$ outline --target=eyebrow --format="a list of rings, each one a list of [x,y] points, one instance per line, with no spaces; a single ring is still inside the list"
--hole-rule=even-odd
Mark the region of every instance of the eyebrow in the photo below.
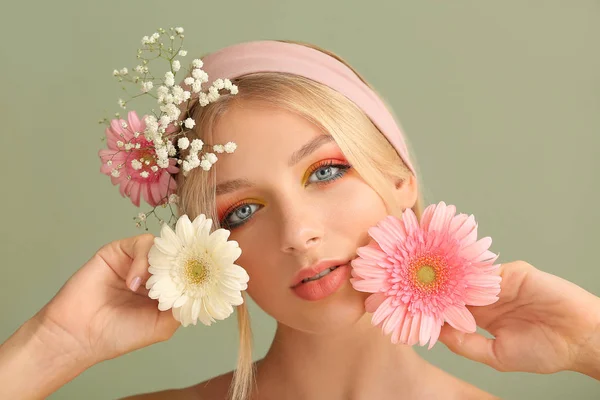
[[[325,144],[334,141],[333,137],[327,134],[323,134],[314,138],[305,144],[291,155],[288,161],[288,166],[292,167],[293,166]],[[253,183],[249,180],[245,178],[236,179],[221,183],[216,186],[216,194],[217,196],[233,192],[243,188],[253,187]]]

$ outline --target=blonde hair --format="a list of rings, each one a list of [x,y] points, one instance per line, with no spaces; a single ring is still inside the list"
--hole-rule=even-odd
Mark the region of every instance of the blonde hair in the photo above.
[[[204,107],[192,107],[188,113],[197,123],[192,136],[201,139],[208,144],[212,144],[212,131],[219,118],[233,105],[250,100],[273,104],[305,118],[332,136],[348,161],[357,172],[381,197],[392,215],[400,216],[402,211],[395,203],[389,179],[405,181],[412,174],[393,147],[364,113],[355,104],[333,89],[303,77],[289,74],[266,72],[246,75],[233,80],[240,92],[234,96],[224,95],[216,102]],[[219,226],[215,205],[215,167],[206,172],[198,168],[191,171],[185,179],[180,173],[177,177],[180,214],[187,214],[192,220],[201,213],[212,219],[216,230]],[[254,366],[252,360],[252,335],[247,307],[245,303],[237,308],[240,344],[237,365],[230,388],[230,395],[233,400],[245,400],[251,396],[254,385]],[[364,82],[368,84],[351,66],[335,54],[310,44],[298,42],[292,42],[310,47],[328,54],[351,68]],[[423,206],[420,193],[412,209],[420,219]]]

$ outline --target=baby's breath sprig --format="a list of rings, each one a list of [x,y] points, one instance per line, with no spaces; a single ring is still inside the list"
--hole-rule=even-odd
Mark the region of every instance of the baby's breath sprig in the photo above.
[[[224,145],[214,145],[212,151],[203,151],[205,144],[199,139],[188,139],[188,135],[194,128],[195,122],[191,117],[181,121],[181,114],[185,115],[196,100],[202,107],[218,100],[224,90],[235,96],[239,89],[228,79],[216,79],[205,91],[203,86],[210,80],[203,68],[203,62],[199,59],[193,59],[182,86],[176,84],[176,76],[182,69],[182,61],[177,57],[186,57],[187,51],[183,49],[184,29],[180,27],[166,29],[160,28],[151,35],[142,37],[142,47],[137,50],[138,64],[131,71],[126,67],[113,70],[113,75],[118,80],[127,96],[118,99],[117,104],[122,109],[126,109],[132,100],[149,95],[158,102],[158,110],[153,109],[140,119],[134,111],[128,111],[128,122],[120,118],[120,113],[115,113],[115,119],[104,118],[98,122],[108,125],[106,131],[109,149],[101,151],[102,172],[113,177],[113,184],[121,183],[121,194],[129,196],[138,207],[141,189],[145,199],[154,209],[147,213],[140,213],[134,219],[137,226],[146,228],[147,216],[154,215],[162,222],[155,212],[158,206],[171,208],[175,185],[170,183],[181,167],[184,176],[198,166],[207,172],[217,160],[217,153],[232,153],[237,146],[231,142]],[[168,61],[168,70],[163,74],[154,74],[149,65],[158,58]],[[184,160],[179,158],[182,150],[189,150]],[[125,84],[133,85],[135,89],[131,94]],[[168,180],[164,174],[170,174]]]

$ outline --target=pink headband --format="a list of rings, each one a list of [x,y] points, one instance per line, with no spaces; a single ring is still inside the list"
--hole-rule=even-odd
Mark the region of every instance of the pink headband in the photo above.
[[[260,72],[281,72],[302,76],[325,85],[342,94],[357,105],[371,120],[379,129],[393,146],[410,170],[417,176],[412,165],[401,129],[379,96],[370,88],[348,67],[334,58],[320,51],[301,45],[275,41],[254,41],[230,46],[217,51],[202,58],[204,64],[203,68],[209,76],[208,87],[212,84],[213,78],[232,79],[248,74]]]

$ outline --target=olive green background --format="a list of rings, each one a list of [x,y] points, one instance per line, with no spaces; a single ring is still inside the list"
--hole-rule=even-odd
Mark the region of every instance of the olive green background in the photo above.
[[[4,340],[54,295],[61,285],[106,242],[141,233],[131,221],[139,211],[99,171],[98,151],[103,130],[97,119],[119,111],[116,100],[123,95],[111,72],[126,65],[132,71],[142,35],[150,35],[159,27],[184,26],[189,60],[232,43],[257,39],[292,39],[316,43],[341,55],[362,73],[392,106],[407,133],[419,165],[428,204],[444,200],[477,217],[481,235],[493,237],[492,251],[499,252],[501,262],[523,259],[544,270],[563,277],[600,296],[600,267],[598,263],[600,172],[600,1],[581,0],[547,1],[391,1],[313,1],[81,1],[6,1],[0,14],[0,76],[2,167],[2,273],[0,281],[0,340]],[[95,366],[58,391],[50,399],[109,399],[135,393],[187,386],[232,369],[237,349],[235,317],[208,328],[200,325],[179,330],[171,340]],[[502,373],[452,354],[441,342],[430,351],[418,350],[422,355],[448,372],[506,399],[600,399],[600,382],[569,371],[551,375]],[[274,332],[274,320],[252,306],[256,358],[264,355]]]

